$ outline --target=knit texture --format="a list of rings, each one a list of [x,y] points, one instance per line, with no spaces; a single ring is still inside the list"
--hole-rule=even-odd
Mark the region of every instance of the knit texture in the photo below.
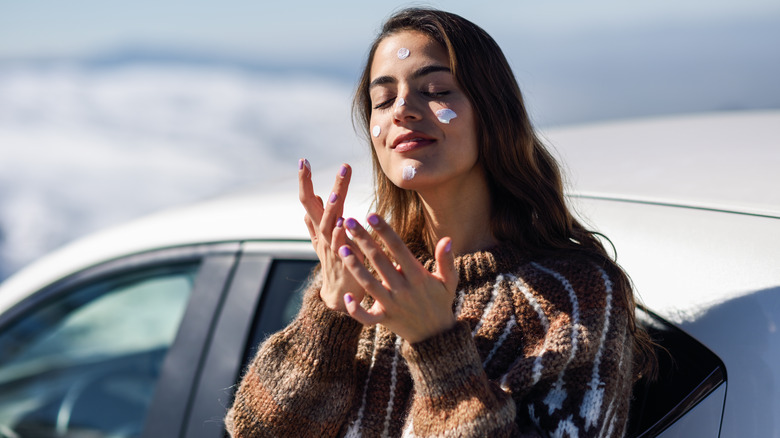
[[[413,345],[406,342],[380,325],[365,328],[347,315],[330,310],[320,301],[317,279],[308,287],[300,313],[288,327],[266,340],[246,370],[225,421],[232,437],[502,437],[506,436],[597,437],[624,436],[632,384],[632,340],[628,325],[629,306],[615,288],[606,269],[585,258],[542,259],[532,260],[510,247],[500,246],[494,249],[461,256],[455,259],[460,278],[453,308],[459,322],[453,329]],[[419,257],[429,271],[435,264],[428,254]]]

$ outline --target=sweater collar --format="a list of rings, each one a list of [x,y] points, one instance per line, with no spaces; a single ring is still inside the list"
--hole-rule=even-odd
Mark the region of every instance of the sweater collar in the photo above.
[[[508,242],[502,242],[495,246],[487,249],[469,253],[457,255],[455,259],[455,266],[459,276],[459,284],[462,285],[487,280],[492,282],[497,274],[516,271],[521,264],[528,261],[528,254]],[[431,271],[435,270],[435,261],[433,255],[419,247],[415,252],[427,270]]]

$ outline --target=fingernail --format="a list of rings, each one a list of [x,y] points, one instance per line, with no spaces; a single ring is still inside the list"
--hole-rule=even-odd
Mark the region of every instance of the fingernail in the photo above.
[[[347,228],[351,230],[356,228],[357,226],[357,222],[356,220],[352,218],[348,218],[344,222]]]
[[[374,214],[372,214],[368,216],[367,221],[368,221],[370,225],[374,226],[378,224],[379,223],[379,219],[378,215]]]
[[[332,192],[329,198],[329,202],[331,203],[335,203],[338,198],[337,194]]]
[[[347,257],[351,255],[352,253],[350,249],[345,245],[346,246],[342,246],[339,250],[339,254],[343,257]]]
[[[303,162],[304,166],[308,169],[311,170],[311,166],[309,161],[306,159],[304,159]]]
[[[346,166],[342,165],[339,171],[340,176],[345,176],[347,172],[347,170]]]
[[[352,298],[351,294],[345,294],[344,297],[346,303],[349,304],[353,301],[353,296]]]
[[[344,219],[342,218],[338,218],[336,223],[336,227],[342,227],[344,222]]]
[[[303,169],[304,165],[304,160],[302,159],[300,159],[298,163],[298,169],[301,170]]]
[[[446,253],[449,253],[451,250],[452,245],[452,241],[449,241],[446,245],[444,249]]]

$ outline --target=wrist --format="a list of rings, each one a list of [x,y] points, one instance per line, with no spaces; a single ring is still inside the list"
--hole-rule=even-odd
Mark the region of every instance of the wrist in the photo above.
[[[323,304],[328,308],[335,311],[346,313],[346,307],[343,301],[342,294],[336,293],[332,293],[326,285],[323,285],[319,293],[319,297]]]
[[[410,334],[406,337],[402,336],[408,343],[413,344],[423,342],[431,338],[438,336],[451,330],[455,327],[457,321],[453,314],[448,318],[444,318],[438,321],[433,321],[421,330],[416,333]]]

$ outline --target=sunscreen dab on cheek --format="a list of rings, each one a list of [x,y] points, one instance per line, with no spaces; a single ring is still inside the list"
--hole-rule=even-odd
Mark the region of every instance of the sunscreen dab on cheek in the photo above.
[[[448,108],[444,108],[436,111],[435,113],[437,117],[440,122],[445,124],[449,124],[451,120],[457,117],[457,114],[452,110]]]
[[[374,137],[378,137],[380,135],[381,131],[381,129],[379,125],[375,125],[372,129],[372,134]]]

